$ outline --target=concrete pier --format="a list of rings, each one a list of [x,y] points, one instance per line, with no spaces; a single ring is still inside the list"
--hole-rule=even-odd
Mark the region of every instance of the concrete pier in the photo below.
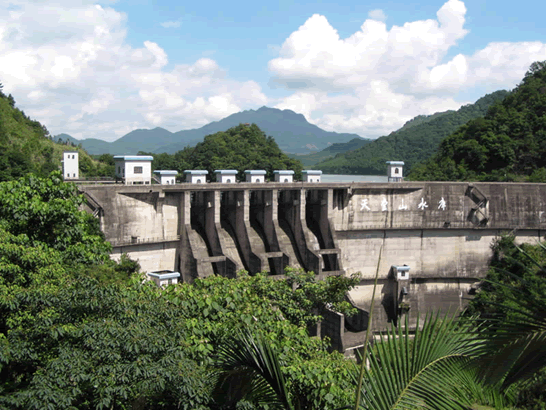
[[[112,243],[114,259],[125,253],[139,262],[144,271],[173,270],[181,273],[182,281],[190,282],[195,278],[216,274],[233,277],[240,268],[253,273],[264,271],[277,276],[289,265],[315,272],[319,278],[361,272],[362,280],[349,297],[358,306],[368,311],[372,294],[372,285],[378,266],[380,278],[373,322],[375,329],[384,329],[386,324],[400,316],[397,303],[402,286],[390,277],[391,265],[410,265],[405,302],[411,307],[407,314],[412,320],[416,313],[439,308],[445,311],[463,308],[472,284],[485,275],[492,254],[491,245],[502,233],[514,231],[519,242],[535,242],[545,237],[545,184],[515,183],[417,182],[377,183],[298,183],[189,184],[134,186],[79,186],[86,198],[88,211],[99,218],[106,239]]]

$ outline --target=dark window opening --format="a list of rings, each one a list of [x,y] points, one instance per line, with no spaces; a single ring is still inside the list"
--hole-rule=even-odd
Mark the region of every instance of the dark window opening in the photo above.
[[[141,166],[135,166],[134,169],[134,174],[142,174],[143,172],[143,167]]]

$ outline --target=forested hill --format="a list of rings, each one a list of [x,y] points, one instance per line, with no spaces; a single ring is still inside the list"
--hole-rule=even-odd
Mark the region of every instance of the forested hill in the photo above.
[[[201,169],[208,170],[210,178],[214,181],[214,169],[233,169],[238,170],[238,179],[244,181],[244,169],[266,169],[268,179],[273,179],[273,170],[295,170],[295,178],[300,178],[302,167],[300,161],[292,159],[282,152],[273,137],[268,137],[256,124],[248,125],[241,124],[224,131],[205,136],[203,141],[199,143],[194,147],[187,147],[172,155],[164,153],[158,154],[139,152],[139,154],[152,154],[154,158],[152,165],[153,169],[176,170],[181,173],[186,169]]]
[[[482,97],[473,104],[464,106],[457,110],[429,116],[421,116],[412,120],[400,129],[376,140],[358,149],[341,154],[313,166],[327,173],[346,174],[385,174],[386,167],[385,162],[390,160],[405,161],[405,170],[409,170],[411,166],[430,157],[435,151],[442,140],[470,120],[485,115],[489,107],[495,103],[500,101],[509,94],[507,91],[501,90]]]
[[[296,159],[302,162],[305,167],[313,166],[313,165],[339,154],[354,150],[372,142],[373,140],[359,138],[355,138],[345,143],[335,143],[322,150],[318,152],[313,153],[304,155],[292,154],[288,154],[289,157]]]
[[[5,95],[2,91],[2,86],[0,82],[0,181],[5,181],[20,177],[30,172],[42,176],[47,176],[50,172],[61,168],[62,152],[68,150],[78,150],[80,154],[80,170],[82,175],[108,175],[110,171],[106,165],[91,159],[83,149],[53,142],[46,127],[37,121],[31,119],[15,106],[15,101],[12,95]]]
[[[472,181],[526,181],[545,182],[546,144],[545,126],[546,122],[546,72],[545,61],[533,63],[520,84],[501,102],[492,106],[484,117],[472,120],[444,140],[435,154],[423,164],[416,166],[409,175],[408,179],[451,181],[459,180]]]

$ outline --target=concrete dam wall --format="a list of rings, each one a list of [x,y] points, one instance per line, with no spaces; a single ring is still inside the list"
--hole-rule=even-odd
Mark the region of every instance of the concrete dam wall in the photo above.
[[[416,313],[434,309],[448,310],[463,308],[472,284],[486,274],[493,241],[502,233],[514,231],[519,242],[535,242],[545,237],[545,184],[513,183],[405,182],[398,183],[298,183],[181,184],[168,186],[80,186],[86,197],[88,211],[99,217],[102,231],[113,246],[113,257],[118,259],[122,252],[139,261],[144,271],[163,270],[179,271],[184,281],[216,274],[232,277],[242,268],[250,272],[268,271],[273,275],[281,275],[285,266],[297,266],[316,273],[320,277],[361,272],[361,284],[347,297],[358,307],[369,310],[375,273],[379,269],[379,285],[373,322],[374,329],[384,329],[387,323],[407,314],[412,321]],[[407,279],[397,281],[390,268],[395,265],[411,267]],[[363,323],[354,319],[337,325],[336,317],[330,325],[345,330],[360,327],[349,323]],[[340,345],[352,344],[341,337]],[[406,311],[401,313],[401,302]]]

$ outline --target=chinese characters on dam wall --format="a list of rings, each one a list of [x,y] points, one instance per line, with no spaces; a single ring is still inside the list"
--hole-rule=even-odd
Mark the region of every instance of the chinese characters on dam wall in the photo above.
[[[360,211],[371,211],[369,204],[369,198],[362,198],[360,205]],[[389,211],[390,204],[386,197],[383,197],[380,204],[381,211]],[[401,211],[404,210],[409,210],[409,204],[408,199],[406,203],[404,198],[402,198],[399,205],[396,209]],[[420,202],[417,205],[417,209],[424,210],[429,207],[428,202],[422,197]],[[446,200],[442,196],[438,203],[437,209],[446,210],[447,206]]]

